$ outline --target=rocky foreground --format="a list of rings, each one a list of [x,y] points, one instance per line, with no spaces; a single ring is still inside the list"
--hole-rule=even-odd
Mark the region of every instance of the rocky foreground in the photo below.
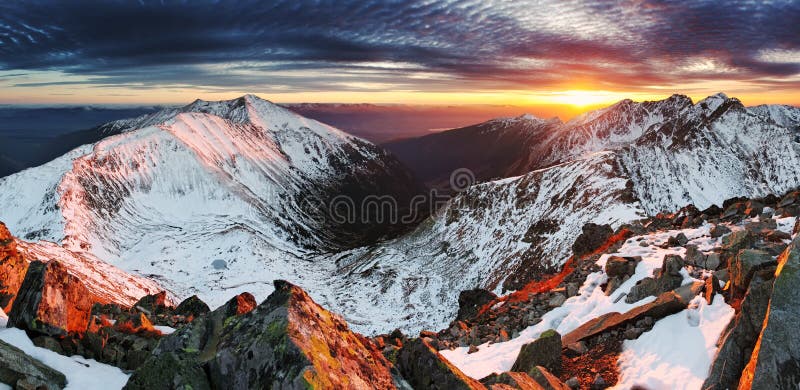
[[[32,260],[19,250],[16,239],[0,224],[0,306],[8,315],[8,326],[23,330],[37,347],[67,356],[77,355],[119,368],[129,375],[126,389],[296,388],[531,389],[670,387],[669,378],[658,377],[658,366],[647,365],[642,357],[649,353],[677,370],[665,374],[686,387],[708,389],[795,388],[800,381],[800,340],[795,329],[800,313],[800,240],[797,236],[800,192],[792,192],[781,198],[733,199],[701,211],[690,205],[673,214],[663,214],[612,230],[609,226],[587,224],[573,246],[573,256],[561,272],[541,278],[508,295],[499,297],[480,289],[461,292],[458,315],[446,329],[407,336],[398,331],[368,338],[350,330],[344,319],[318,305],[302,289],[286,281],[275,281],[275,292],[259,305],[250,293],[239,294],[214,311],[194,296],[175,306],[166,292],[146,295],[131,305],[121,298],[115,302],[87,287],[81,277],[57,259]],[[19,389],[41,388],[60,389],[70,385],[64,374],[14,346],[0,340],[0,382]],[[709,356],[692,364],[659,354],[658,343],[665,341],[672,351]],[[693,328],[710,340],[709,346],[685,344]]]

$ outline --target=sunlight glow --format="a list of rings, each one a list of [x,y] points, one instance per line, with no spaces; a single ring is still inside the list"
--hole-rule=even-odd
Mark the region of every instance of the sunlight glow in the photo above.
[[[613,103],[628,97],[623,93],[603,91],[571,90],[560,92],[554,92],[548,96],[542,96],[540,99],[552,104],[562,104],[571,105],[577,107],[583,107]]]

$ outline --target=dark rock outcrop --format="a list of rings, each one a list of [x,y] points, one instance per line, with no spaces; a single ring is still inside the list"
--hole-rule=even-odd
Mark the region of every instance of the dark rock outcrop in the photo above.
[[[416,389],[446,390],[473,389],[485,389],[484,385],[466,375],[448,361],[422,339],[413,339],[404,344],[397,356],[397,366],[400,372],[412,387]]]
[[[483,289],[473,289],[471,290],[462,291],[459,295],[458,304],[459,302],[459,310],[456,319],[456,321],[470,318],[477,314],[478,310],[487,303],[497,298],[496,294]]]
[[[774,265],[778,262],[766,251],[751,249],[741,249],[738,253],[730,262],[729,269],[730,280],[734,288],[740,290],[744,290],[747,286],[751,277],[755,271],[769,265]]]
[[[167,295],[165,291],[162,291],[156,294],[147,295],[141,298],[134,306],[136,308],[144,311],[148,314],[155,315],[166,313],[170,308],[167,301]]]
[[[65,376],[61,373],[43,364],[37,360],[29,356],[19,349],[0,340],[0,384],[8,384],[17,389],[38,389],[55,390],[64,388],[67,382]]]
[[[795,238],[791,245],[779,256],[772,292],[763,325],[749,362],[743,371],[738,389],[780,389],[797,388],[800,384],[800,337],[797,330],[797,322],[800,317],[800,250],[800,238]]]
[[[740,311],[728,325],[720,337],[719,348],[709,371],[708,377],[703,384],[702,389],[713,390],[733,389],[737,387],[742,371],[746,365],[760,332],[766,313],[772,289],[772,278],[766,279],[756,276],[751,281],[746,295],[742,303]]]
[[[177,306],[174,312],[179,315],[196,317],[203,314],[210,312],[209,306],[195,295],[193,295],[182,302]]]
[[[46,263],[35,261],[30,264],[24,280],[20,288],[19,293],[9,314],[8,326],[14,327],[41,334],[62,336],[72,332],[85,332],[88,326],[92,307],[91,295],[80,280],[67,272],[60,262],[54,260]]]
[[[552,371],[558,372],[561,367],[561,356],[562,344],[561,335],[553,329],[544,332],[533,342],[523,345],[511,370],[519,372],[528,372],[538,366],[542,366]]]
[[[610,225],[600,225],[592,223],[587,223],[582,228],[582,232],[575,241],[572,247],[575,256],[582,256],[591,253],[605,243],[614,233]]]

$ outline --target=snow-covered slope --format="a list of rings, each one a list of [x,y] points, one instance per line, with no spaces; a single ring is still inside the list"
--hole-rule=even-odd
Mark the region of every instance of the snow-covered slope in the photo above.
[[[653,127],[634,142],[619,152],[621,160],[633,182],[635,191],[646,211],[651,214],[664,210],[673,210],[690,203],[702,209],[714,204],[721,205],[725,199],[738,196],[756,197],[785,192],[800,185],[800,124],[784,113],[795,112],[781,106],[747,109],[737,100],[719,93],[683,109],[676,119]],[[778,120],[761,113],[773,114]]]
[[[356,207],[369,195],[392,194],[399,205],[409,204],[420,188],[397,161],[373,145],[249,95],[227,102],[196,102],[184,107],[107,125],[113,135],[93,145],[82,147],[48,164],[0,180],[0,218],[20,238],[52,240],[75,252],[86,252],[129,271],[152,277],[181,297],[196,294],[215,307],[236,292],[251,291],[261,300],[272,290],[271,280],[283,278],[304,287],[321,304],[343,314],[356,330],[367,333],[390,331],[396,327],[413,332],[422,328],[437,329],[452,320],[460,290],[481,287],[497,291],[519,288],[524,282],[556,269],[567,259],[571,246],[585,222],[620,224],[648,213],[676,209],[692,202],[701,208],[734,196],[756,196],[800,186],[796,110],[790,107],[743,107],[737,101],[718,94],[695,104],[680,94],[662,101],[637,103],[628,100],[564,123],[525,116],[497,121],[457,134],[471,134],[481,140],[499,138],[495,155],[502,155],[518,136],[525,137],[519,157],[496,166],[479,163],[487,172],[522,175],[475,185],[454,197],[412,232],[383,242],[378,239],[401,232],[374,220],[359,224],[340,222],[320,207],[342,195],[352,196]]]
[[[685,249],[680,247],[662,248],[663,244],[671,237],[679,233],[684,234],[703,251],[711,250],[721,245],[721,238],[713,238],[709,236],[710,225],[706,224],[698,228],[664,231],[629,238],[613,255],[624,256],[642,256],[642,261],[637,264],[634,274],[609,296],[603,290],[603,286],[608,280],[608,275],[601,271],[590,274],[579,290],[578,295],[567,299],[562,306],[552,309],[542,316],[541,321],[520,332],[519,336],[506,342],[480,344],[478,352],[469,353],[469,348],[458,348],[441,352],[447,359],[473,378],[482,378],[494,372],[503,372],[512,368],[522,346],[538,338],[542,332],[553,329],[564,335],[593,319],[612,312],[624,313],[636,307],[653,301],[656,297],[649,297],[634,303],[627,303],[622,297],[640,280],[653,274],[656,269],[662,266],[664,256],[668,254],[685,255]],[[688,382],[697,387],[705,378],[716,348],[715,343],[733,314],[733,309],[718,295],[713,306],[708,306],[702,297],[693,301],[691,307],[665,319],[660,320],[652,330],[633,342],[626,342],[624,354],[620,359],[622,378],[619,388],[630,388],[647,383],[647,388],[687,388],[683,385]],[[603,268],[611,254],[603,254],[596,263]],[[683,269],[683,285],[695,280]],[[689,324],[690,317],[695,317],[694,325]]]
[[[262,299],[272,290],[272,279],[284,278],[296,281],[317,276],[326,265],[315,265],[307,260],[314,254],[367,244],[407,229],[404,225],[370,219],[338,221],[326,208],[337,196],[348,196],[358,212],[366,195],[392,195],[401,206],[423,190],[398,162],[376,146],[318,122],[309,120],[252,95],[230,101],[193,103],[185,107],[113,124],[119,133],[78,149],[50,163],[0,180],[0,221],[5,221],[12,233],[29,240],[44,239],[62,244],[65,252],[83,253],[153,278],[182,298],[196,293],[213,305],[225,302],[234,292],[251,291]],[[313,292],[315,286],[303,285]]]
[[[480,287],[501,292],[504,284],[514,286],[545,271],[552,271],[568,258],[571,245],[585,223],[592,221],[615,225],[644,216],[638,203],[632,200],[626,179],[619,176],[613,153],[603,152],[522,176],[473,186],[457,196],[410,234],[377,246],[356,249],[336,256],[337,277],[331,280],[334,287],[323,302],[341,310],[353,327],[363,332],[388,331],[398,326],[413,332],[423,329],[440,329],[452,320],[458,308],[457,300],[460,291]]]

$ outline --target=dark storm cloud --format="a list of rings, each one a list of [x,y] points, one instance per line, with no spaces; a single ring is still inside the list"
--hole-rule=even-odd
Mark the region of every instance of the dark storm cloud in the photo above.
[[[223,88],[261,84],[281,85],[292,90],[308,90],[351,81],[394,84],[408,89],[420,86],[443,90],[475,85],[497,88],[556,85],[574,80],[591,80],[608,87],[639,86],[690,80],[783,77],[800,73],[798,60],[765,60],[764,50],[800,51],[800,5],[796,0],[770,3],[701,1],[677,2],[646,1],[584,2],[557,1],[546,5],[515,1],[293,1],[152,2],[16,1],[0,3],[0,70],[58,70],[87,77],[90,83],[101,85],[128,84],[144,88],[154,85],[196,85]],[[317,79],[293,77],[284,72],[299,70],[323,72]],[[421,73],[439,74],[439,80],[414,78]],[[692,69],[692,61],[709,61],[714,65]],[[396,67],[369,64],[389,62],[409,65]]]

